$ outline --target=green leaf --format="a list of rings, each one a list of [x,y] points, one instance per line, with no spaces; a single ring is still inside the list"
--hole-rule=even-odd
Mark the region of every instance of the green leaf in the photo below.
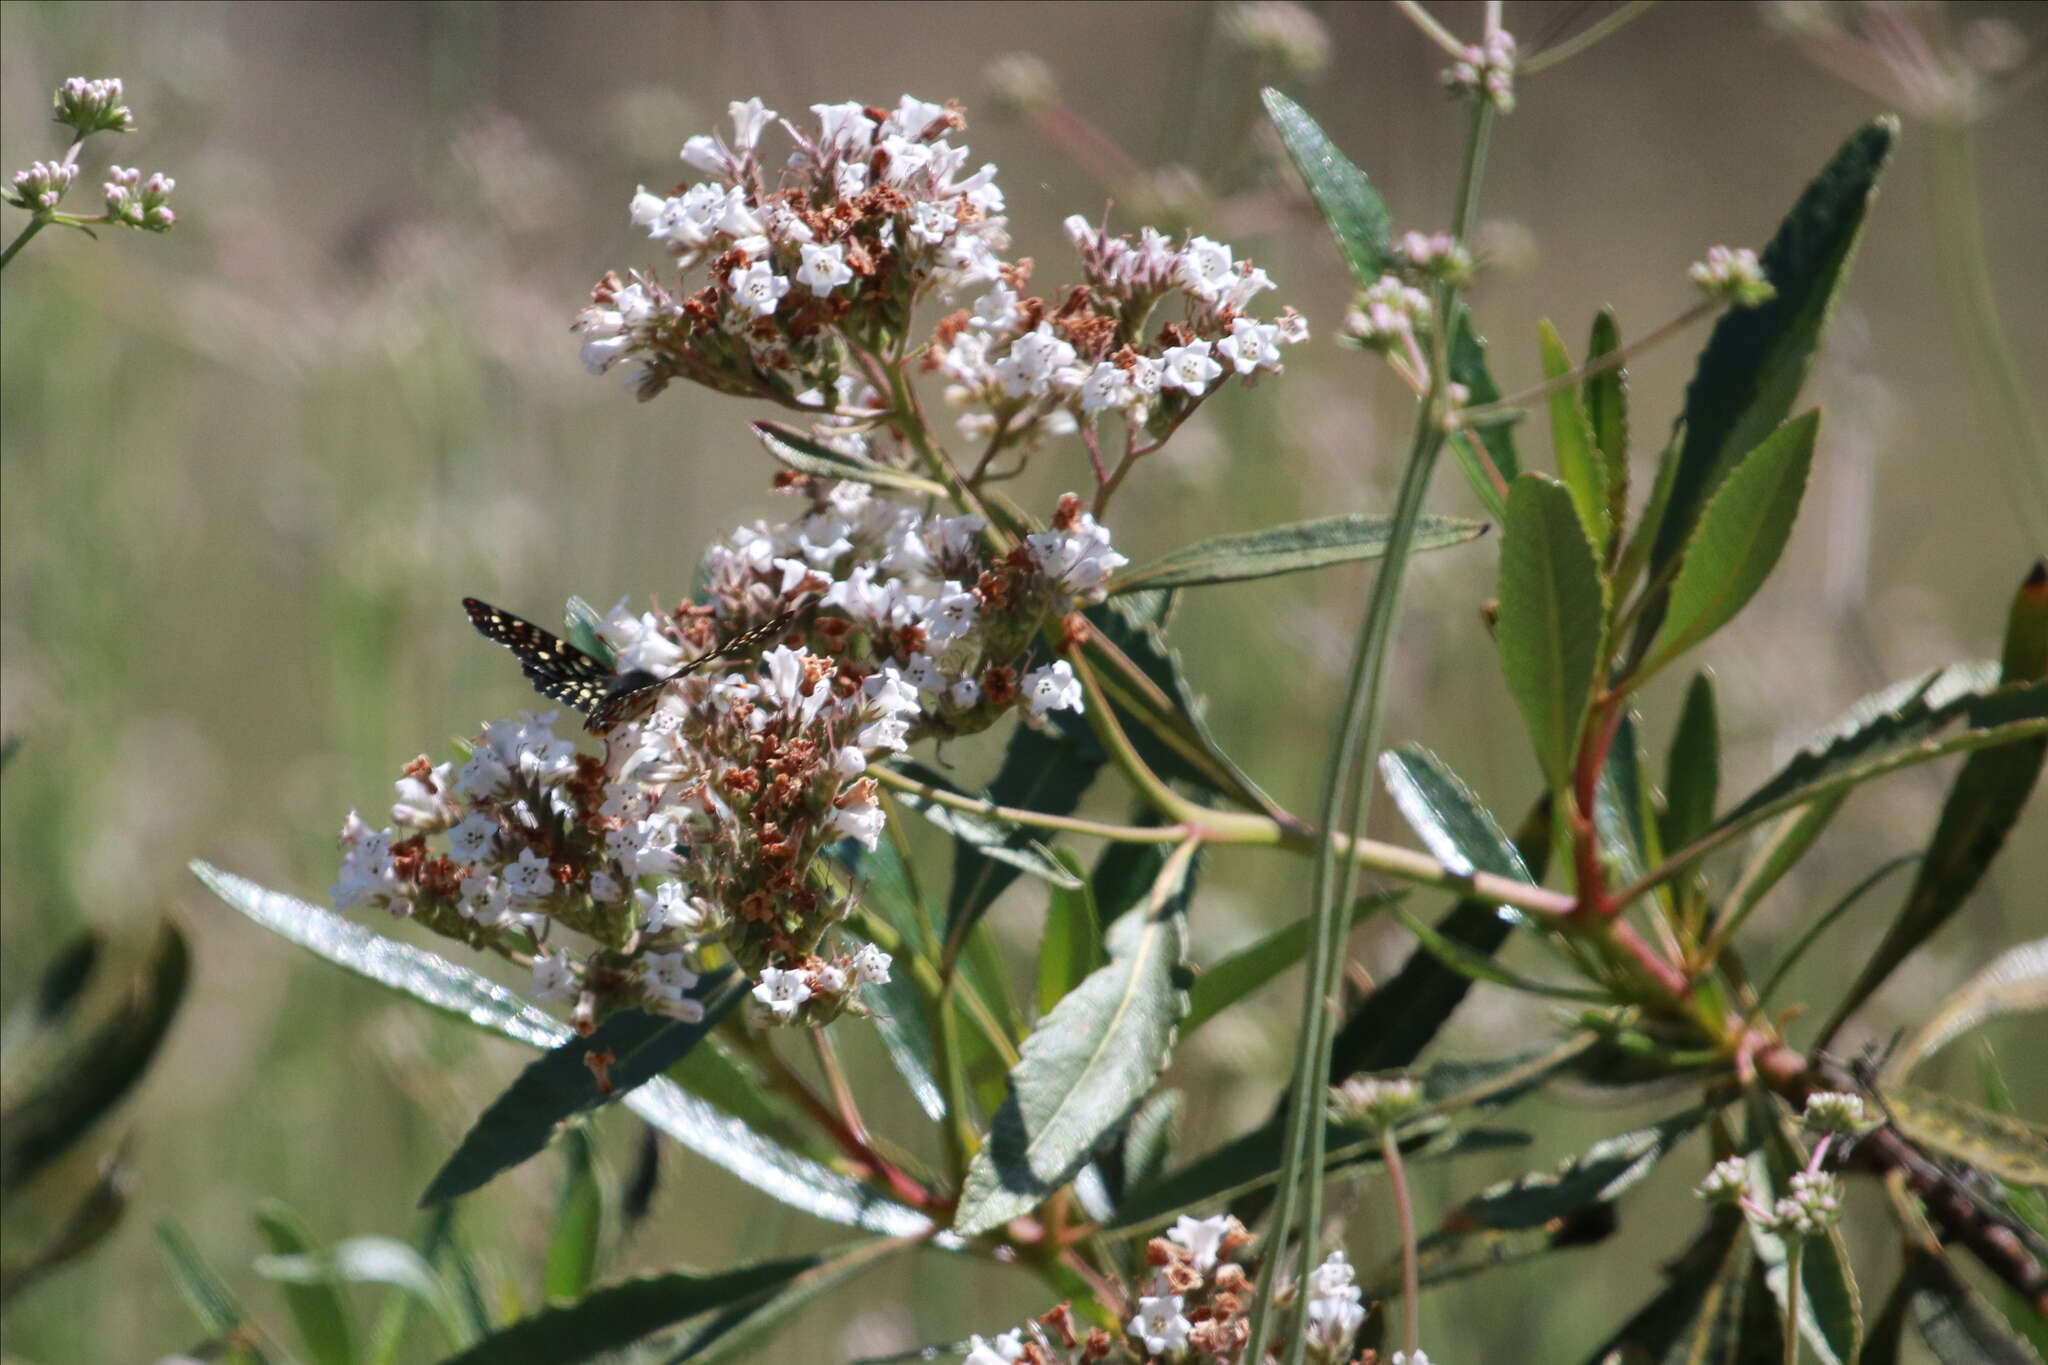
[[[1608,525],[1615,534],[1625,525],[1629,488],[1629,445],[1626,367],[1617,366],[1584,379],[1580,396],[1604,470],[1604,485],[1607,491]],[[1618,325],[1611,309],[1603,309],[1593,323],[1588,348],[1589,365],[1620,350]]]
[[[266,1255],[257,1258],[253,1267],[260,1276],[288,1285],[377,1284],[399,1289],[430,1309],[450,1345],[460,1347],[469,1341],[469,1333],[449,1286],[420,1253],[396,1238],[364,1236],[344,1240],[324,1253],[301,1255]]]
[[[1612,528],[1606,461],[1577,390],[1569,386],[1558,389],[1549,398],[1552,440],[1560,478],[1569,492],[1589,540],[1597,551],[1604,554]],[[1569,374],[1575,366],[1553,324],[1546,320],[1539,325],[1544,377],[1553,382]]]
[[[1408,1066],[1436,1035],[1463,999],[1471,983],[1418,945],[1394,975],[1371,991],[1347,1020],[1334,1041],[1329,1082],[1333,1085],[1354,1074]],[[1535,806],[1511,844],[1487,818],[1477,825],[1445,823],[1445,830],[1467,830],[1457,847],[1480,870],[1540,883],[1547,860],[1550,841],[1550,807],[1546,800]],[[1441,937],[1484,955],[1497,951],[1516,921],[1491,904],[1467,899],[1457,904],[1433,926]],[[1405,765],[1413,766],[1422,751],[1411,748],[1397,751]]]
[[[1384,555],[1392,518],[1347,514],[1212,538],[1174,551],[1144,567],[1119,574],[1108,586],[1110,594],[1259,579],[1350,562],[1376,560]],[[1419,552],[1465,543],[1485,533],[1487,522],[1449,517],[1425,516],[1418,519],[1412,549]]]
[[[1878,1324],[1874,1325],[1860,1365],[1896,1365],[1904,1328],[1909,1320],[1941,1365],[2041,1365],[2041,1358],[2024,1339],[2012,1331],[1952,1269],[1944,1257],[1930,1254],[1910,1241],[1906,1245],[1907,1260]]]
[[[1538,474],[1524,474],[1511,487],[1501,549],[1497,635],[1503,670],[1545,772],[1554,790],[1567,787],[1580,736],[1602,657],[1606,596],[1595,551],[1565,486]]]
[[[1280,1169],[1281,1126],[1270,1123],[1212,1150],[1171,1174],[1130,1193],[1104,1232],[1126,1236],[1156,1227],[1191,1209],[1216,1206],[1263,1192],[1275,1183]],[[1531,1141],[1525,1132],[1481,1127],[1456,1128],[1435,1117],[1400,1133],[1402,1155],[1413,1163],[1524,1147]],[[1329,1130],[1325,1170],[1331,1174],[1383,1161],[1380,1135],[1334,1127]]]
[[[1787,417],[1809,370],[1897,130],[1897,119],[1885,116],[1854,134],[1801,196],[1761,255],[1762,269],[1777,293],[1762,307],[1729,311],[1719,319],[1688,388],[1683,418],[1685,435],[1666,510],[1657,523],[1650,565],[1653,576],[1680,555],[1705,507],[1735,463]],[[1641,621],[1644,640],[1657,633],[1659,613],[1653,609]]]
[[[2003,845],[2035,787],[2048,754],[2048,732],[2033,740],[1973,752],[1956,776],[1913,887],[1899,913],[1834,1014],[1845,1019],[1893,970],[1948,921],[1967,899]],[[2038,561],[2015,595],[2008,617],[2000,674],[2000,684],[2035,683],[2048,676],[2048,561]]]
[[[549,1301],[579,1299],[589,1288],[595,1269],[602,1224],[603,1201],[595,1167],[595,1151],[587,1124],[567,1124],[561,1146],[565,1163],[562,1186],[557,1202],[555,1223],[547,1244],[543,1277],[543,1296]]]
[[[1893,1125],[1921,1147],[1997,1176],[2000,1180],[2025,1187],[2048,1187],[2048,1127],[1995,1112],[1933,1090],[1901,1083],[1881,1085],[1881,1095]]]
[[[1491,815],[1459,777],[1431,751],[1413,744],[1382,753],[1379,763],[1383,783],[1402,814],[1433,857],[1456,875],[1469,877],[1479,870],[1530,881],[1523,860]]]
[[[923,1111],[935,1122],[947,1118],[947,1098],[934,1077],[936,1061],[932,1015],[908,965],[883,983],[865,988],[876,993],[872,1017],[893,1064]],[[902,941],[915,954],[927,941],[931,920],[895,845],[885,839],[872,853],[850,838],[835,846],[833,855],[857,882],[861,904],[875,911],[901,935]]]
[[[204,1262],[182,1229],[172,1218],[159,1218],[155,1229],[160,1251],[182,1300],[209,1336],[216,1339],[234,1336],[255,1340],[257,1331],[231,1288]],[[248,1352],[260,1361],[265,1358],[261,1351],[251,1346]]]
[[[1807,804],[1785,811],[1751,856],[1724,902],[1723,923],[1739,923],[1806,853],[1812,844],[1829,825],[1848,795],[1846,788],[1826,793]]]
[[[535,1061],[482,1114],[430,1184],[420,1202],[423,1207],[466,1194],[542,1150],[565,1120],[622,1098],[684,1057],[746,993],[746,977],[730,969],[707,974],[695,990],[704,1007],[703,1019],[693,1024],[631,1008],[614,1015],[586,1036],[573,1037]],[[616,1058],[608,1066],[611,1089],[601,1088],[588,1060],[603,1051]]]
[[[1047,1014],[1088,976],[1107,963],[1100,922],[1090,889],[1085,881],[1073,889],[1054,889],[1050,902],[1038,961],[1037,1004],[1040,1016]],[[1080,872],[1070,853],[1060,857],[1079,880]]]
[[[1712,835],[1744,827],[1782,811],[1897,769],[1952,753],[2030,740],[2048,732],[2048,682],[1995,686],[1987,668],[1957,665],[1866,697],[1789,761],[1778,773],[1718,820]],[[1961,732],[1939,737],[1960,721]]]
[[[1363,172],[1344,156],[1311,117],[1299,105],[1274,88],[1262,90],[1264,105],[1289,155],[1306,184],[1359,288],[1372,284],[1388,264],[1391,223],[1389,211]]]
[[[231,907],[275,933],[351,971],[477,1027],[536,1048],[552,1049],[575,1036],[570,1028],[501,985],[423,949],[376,934],[364,926],[198,861],[189,864],[195,875]],[[779,1201],[820,1218],[890,1235],[915,1236],[930,1229],[928,1220],[825,1166],[788,1150],[666,1080],[657,1077],[625,1096],[626,1106],[673,1139]]]
[[[1122,1145],[1122,1176],[1119,1194],[1157,1181],[1164,1172],[1183,1107],[1181,1091],[1168,1089],[1156,1093],[1143,1104],[1127,1125]]]
[[[756,1361],[762,1358],[756,1347],[785,1327],[804,1306],[884,1259],[906,1249],[911,1243],[899,1239],[857,1246],[808,1271],[777,1292],[739,1302],[694,1332],[682,1349],[667,1357],[667,1365],[693,1361],[701,1365],[718,1365],[735,1360]]]
[[[330,1281],[283,1284],[284,1296],[306,1355],[318,1365],[353,1365],[357,1355],[352,1324],[339,1292]],[[300,1216],[279,1201],[269,1199],[257,1209],[255,1218],[273,1255],[291,1257],[316,1257],[319,1248]]]
[[[1494,1185],[1446,1214],[1445,1225],[1452,1228],[1510,1230],[1541,1226],[1595,1203],[1610,1202],[1641,1181],[1670,1150],[1692,1132],[1707,1115],[1697,1108],[1641,1129],[1597,1141],[1585,1153],[1563,1164],[1556,1172],[1534,1172]]]
[[[1672,492],[1683,447],[1685,430],[1681,420],[1659,457],[1649,496],[1635,528],[1629,535],[1615,566],[1612,578],[1612,591],[1616,600],[1623,600],[1632,589],[1647,563]],[[1636,642],[1638,646],[1648,644],[1648,635],[1639,633]]]
[[[94,1250],[122,1223],[136,1179],[121,1150],[103,1158],[97,1176],[55,1229],[42,1236],[35,1246],[20,1258],[0,1261],[0,1311],[35,1281]]]
[[[189,954],[182,931],[166,917],[146,943],[131,939],[128,951],[113,955],[75,940],[44,975],[31,1014],[11,1021],[6,1098],[0,1105],[0,1190],[12,1190],[73,1147],[122,1098],[149,1067],[182,1001],[189,973]]]
[[[764,420],[750,423],[750,429],[772,457],[795,471],[812,476],[901,489],[924,496],[945,497],[946,489],[931,480],[902,470],[879,465],[830,449],[804,433],[783,424]]]
[[[1955,1039],[1990,1019],[2014,1013],[2038,1011],[2048,1007],[2048,938],[2015,945],[1978,970],[1960,990],[1952,994],[1937,1013],[1895,1050],[1880,1072],[1880,1085],[1904,1081],[1919,1063]]]
[[[824,1254],[754,1264],[710,1275],[681,1272],[644,1276],[598,1289],[575,1304],[550,1308],[505,1326],[449,1360],[444,1365],[565,1365],[625,1347],[646,1336],[706,1312],[774,1294],[802,1274],[826,1262]]]
[[[1602,855],[1617,880],[1630,884],[1641,876],[1654,851],[1662,846],[1651,838],[1651,801],[1643,779],[1643,763],[1638,735],[1639,715],[1626,711],[1617,724],[1607,759],[1596,784],[1594,818],[1602,844]]]
[[[1460,304],[1452,333],[1449,358],[1450,378],[1468,390],[1468,403],[1475,407],[1497,402],[1502,396],[1486,362],[1486,343],[1474,330],[1470,309]],[[1476,434],[1501,479],[1511,484],[1522,472],[1511,423],[1505,422],[1481,427]],[[1506,510],[1490,480],[1477,476],[1475,486],[1494,517],[1503,520]],[[1467,440],[1466,433],[1454,433],[1450,439],[1453,447]]]
[[[969,1167],[953,1226],[961,1236],[977,1236],[1035,1208],[1080,1170],[1103,1137],[1133,1114],[1164,1066],[1186,999],[1182,986],[1185,927],[1183,890],[1188,859],[1171,858],[1154,887],[1150,904],[1120,919],[1109,934],[1110,961],[1056,1006],[1024,1042],[1021,1059],[1011,1074],[1011,1090]]]
[[[1529,994],[1596,1004],[1608,1003],[1613,997],[1605,990],[1575,988],[1536,981],[1502,967],[1489,955],[1478,953],[1440,934],[1404,909],[1396,907],[1395,913],[1429,953],[1451,970],[1470,980],[1498,985]]]
[[[1057,887],[1073,889],[1078,881],[1044,844],[1042,831],[1009,825],[995,816],[942,804],[916,792],[892,788],[893,797],[959,842],[955,852],[955,877],[948,910],[949,937],[963,937],[1018,872],[1027,872]],[[1050,760],[1029,779],[1022,778],[1022,765],[1006,759],[1004,769],[1033,784],[1024,791],[1012,791],[1010,801],[995,802],[993,785],[990,794],[979,798],[961,791],[940,773],[912,759],[898,758],[891,766],[908,778],[938,792],[1048,813],[1042,805],[1061,805],[1052,788],[1086,787],[1072,765]],[[1012,738],[1011,753],[1043,752],[1045,738],[1021,725]],[[1089,766],[1084,776],[1091,781],[1095,770]],[[1044,804],[1031,804],[1034,793]]]
[[[1208,1020],[1250,994],[1299,961],[1305,952],[1314,926],[1312,916],[1304,915],[1200,971],[1190,989],[1190,1008],[1180,1027],[1183,1038]],[[1353,903],[1344,931],[1369,916],[1404,899],[1406,891],[1390,891],[1365,896]]]
[[[1639,670],[1647,676],[1705,640],[1738,613],[1770,574],[1786,544],[1807,483],[1818,425],[1818,411],[1810,411],[1778,428],[1736,465],[1701,514],[1670,592],[1662,624]]]
[[[1710,673],[1704,670],[1695,674],[1688,688],[1668,754],[1666,772],[1667,807],[1662,823],[1662,845],[1670,850],[1682,848],[1710,829],[1718,796],[1720,769],[1720,742],[1716,702]]]
[[[1736,1351],[1741,1333],[1745,1295],[1752,1259],[1742,1214],[1733,1208],[1715,1208],[1705,1229],[1666,1270],[1667,1286],[1587,1357],[1587,1365],[1604,1365],[1617,1360],[1653,1365],[1756,1365],[1757,1357]]]
[[[1792,967],[1835,921],[1860,901],[1863,896],[1891,873],[1917,860],[1917,855],[1907,854],[1886,861],[1868,874],[1832,906],[1816,918],[1788,950],[1757,993],[1759,1007],[1772,999],[1778,986]]]

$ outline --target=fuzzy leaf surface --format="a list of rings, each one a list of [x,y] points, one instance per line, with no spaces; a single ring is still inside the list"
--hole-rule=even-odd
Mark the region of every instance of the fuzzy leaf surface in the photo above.
[[[1109,593],[1183,587],[1258,579],[1351,562],[1375,560],[1383,556],[1393,520],[1387,517],[1347,514],[1216,537],[1177,550],[1145,566],[1120,573],[1108,586]],[[1416,552],[1456,546],[1482,535],[1488,527],[1486,522],[1454,517],[1425,516],[1418,519],[1411,548]]]
[[[1388,263],[1391,220],[1388,210],[1366,175],[1339,151],[1324,131],[1299,105],[1276,89],[1262,90],[1264,105],[1291,159],[1306,184],[1359,288],[1372,284]]]
[[[1499,568],[1497,636],[1503,671],[1545,773],[1555,790],[1567,784],[1602,654],[1607,595],[1598,559],[1570,492],[1562,484],[1540,475],[1524,474],[1511,485]]]

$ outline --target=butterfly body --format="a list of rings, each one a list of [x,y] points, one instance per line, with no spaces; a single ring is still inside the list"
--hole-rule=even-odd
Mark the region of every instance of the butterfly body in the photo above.
[[[485,637],[508,649],[519,661],[524,674],[542,694],[586,714],[586,730],[603,735],[625,719],[651,705],[659,688],[673,679],[687,675],[718,659],[728,658],[788,626],[788,615],[748,631],[666,675],[643,669],[619,670],[529,621],[472,597],[462,600],[472,625]]]

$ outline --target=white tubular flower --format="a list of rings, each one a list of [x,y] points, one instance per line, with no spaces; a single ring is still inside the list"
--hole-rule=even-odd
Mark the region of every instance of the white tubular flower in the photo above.
[[[542,953],[533,958],[531,992],[539,1000],[558,1000],[570,998],[576,993],[577,981],[574,965],[565,955]]]
[[[1220,1255],[1222,1242],[1232,1223],[1230,1215],[1224,1214],[1198,1220],[1183,1214],[1166,1234],[1169,1240],[1189,1251],[1196,1269],[1205,1275],[1216,1267]]]
[[[1186,290],[1206,302],[1213,302],[1220,298],[1233,282],[1235,264],[1231,247],[1203,236],[1197,236],[1188,242],[1180,254],[1178,281]]]
[[[1345,1350],[1365,1317],[1361,1290],[1354,1282],[1354,1273],[1342,1251],[1336,1249],[1310,1274],[1307,1285],[1306,1332],[1312,1343],[1324,1353]]]
[[[693,1005],[697,1019],[702,1019],[703,1009],[700,1001],[686,999],[687,993],[696,987],[700,978],[698,973],[688,969],[685,954],[679,951],[672,953],[647,952],[642,959],[644,970],[643,987],[650,1000],[680,1012]]]
[[[829,152],[835,151],[850,157],[864,157],[873,145],[875,128],[861,104],[857,101],[835,104],[813,104],[809,110],[819,119],[820,131],[818,142],[821,150]]]
[[[921,140],[934,123],[946,115],[945,107],[905,93],[900,98],[898,104],[884,124],[886,130],[912,140]]]
[[[1278,341],[1279,328],[1277,324],[1263,323],[1248,317],[1239,317],[1233,321],[1231,335],[1216,343],[1216,351],[1230,362],[1238,375],[1249,375],[1262,368],[1278,374],[1282,367]]]
[[[1025,1358],[1022,1330],[1018,1329],[999,1336],[991,1342],[978,1335],[970,1336],[970,1350],[965,1359],[965,1365],[1009,1365]]]
[[[787,278],[776,275],[767,262],[757,262],[749,266],[735,269],[729,274],[727,282],[737,306],[753,318],[762,318],[773,314],[791,286]]]
[[[846,248],[840,244],[821,246],[807,242],[801,245],[802,264],[795,273],[796,280],[801,283],[814,295],[823,296],[853,280],[854,272],[846,262]]]
[[[1167,1292],[1163,1281],[1154,1281],[1155,1294],[1140,1297],[1138,1313],[1128,1325],[1129,1333],[1143,1342],[1149,1355],[1161,1355],[1182,1350],[1187,1345],[1193,1325],[1182,1313],[1184,1301],[1183,1296]]]
[[[635,615],[629,609],[629,597],[622,597],[597,629],[598,637],[614,650],[616,668],[621,672],[640,670],[656,674],[666,674],[679,667],[686,660],[683,648],[662,633],[658,618],[651,612]]]
[[[459,812],[449,799],[451,763],[430,767],[423,756],[407,767],[406,772],[395,784],[397,798],[391,813],[394,825],[421,830],[436,831],[448,828],[459,817]]]
[[[496,822],[479,813],[472,813],[448,830],[450,855],[459,863],[472,868],[492,855],[496,850],[499,834]]]
[[[777,116],[776,111],[766,108],[760,97],[752,97],[745,101],[734,101],[729,104],[729,113],[735,128],[733,147],[742,151],[749,151],[756,147],[761,133]]]
[[[886,984],[891,980],[892,957],[874,944],[863,944],[852,956],[849,966],[850,978],[855,987]]]
[[[812,996],[812,990],[803,972],[775,967],[764,967],[752,994],[776,1019],[786,1021],[794,1018],[801,1005]]]
[[[870,851],[876,850],[885,822],[885,814],[876,796],[876,784],[870,779],[862,778],[839,797],[831,820],[832,828],[857,841]]]
[[[1055,373],[1074,362],[1076,353],[1072,345],[1055,336],[1051,323],[1042,321],[1034,331],[1019,337],[1012,344],[1008,354],[993,366],[994,374],[1010,398],[1041,397],[1049,393]]]
[[[1084,711],[1083,690],[1068,661],[1061,659],[1026,674],[1019,684],[1031,720],[1041,719],[1051,711],[1071,709],[1076,712]]]
[[[730,168],[728,155],[715,138],[703,133],[688,138],[681,149],[679,158],[693,169],[708,175],[719,176],[727,174]]]
[[[1092,415],[1106,410],[1126,408],[1136,400],[1137,394],[1128,371],[1110,361],[1105,360],[1097,363],[1089,373],[1081,388],[1081,409],[1084,415]]]
[[[1222,366],[1211,357],[1212,347],[1210,341],[1198,339],[1185,345],[1166,348],[1161,358],[1164,366],[1160,382],[1165,387],[1182,389],[1191,398],[1199,398],[1223,372]]]

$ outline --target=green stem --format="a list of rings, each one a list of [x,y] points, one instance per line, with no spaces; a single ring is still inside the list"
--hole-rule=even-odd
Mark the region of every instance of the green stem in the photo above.
[[[1517,64],[1517,75],[1534,74],[1564,62],[1590,48],[1644,15],[1654,4],[1656,0],[1632,0],[1602,18],[1577,35],[1554,45]]]
[[[1803,1239],[1794,1233],[1787,1240],[1787,1265],[1786,1322],[1783,1356],[1784,1365],[1797,1365],[1799,1354],[1799,1323],[1801,1262],[1803,1253]]]
[[[1635,341],[1587,361],[1562,374],[1496,401],[1457,410],[1450,415],[1457,428],[1468,429],[1525,415],[1529,404],[1544,400],[1587,379],[1617,369],[1674,336],[1692,324],[1718,312],[1724,306],[1719,300],[1704,300]]]
[[[1394,1197],[1398,1227],[1402,1250],[1404,1321],[1404,1344],[1407,1357],[1414,1360],[1419,1352],[1419,1257],[1415,1223],[1405,1171],[1394,1127],[1388,1124],[1382,1131],[1384,1162]]]
[[[2017,366],[1999,317],[1997,292],[1985,248],[1973,151],[1968,126],[1935,126],[1930,143],[1934,221],[1938,242],[1933,256],[1946,266],[1947,293],[1958,325],[1973,355],[1972,372],[1979,377],[2005,428],[2004,439],[1994,441],[2008,493],[2007,501],[2021,518],[2031,544],[2048,546],[2048,444],[2033,413],[2026,383]]]
[[[23,230],[0,254],[0,269],[4,269],[5,265],[45,226],[52,220],[52,215],[45,213],[39,213],[32,217]]]

